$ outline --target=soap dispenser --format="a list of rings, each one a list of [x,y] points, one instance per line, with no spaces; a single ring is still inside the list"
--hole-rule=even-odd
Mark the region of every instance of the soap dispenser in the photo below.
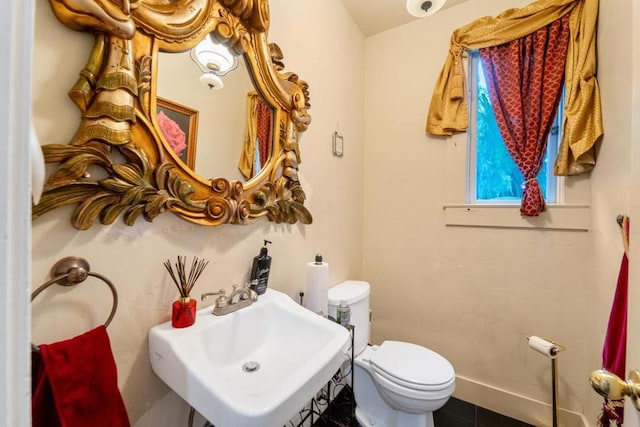
[[[268,285],[268,277],[270,272],[271,258],[268,254],[267,244],[271,244],[272,242],[264,239],[264,247],[261,248],[259,254],[253,258],[252,268],[250,278],[250,288],[260,295],[265,293]]]

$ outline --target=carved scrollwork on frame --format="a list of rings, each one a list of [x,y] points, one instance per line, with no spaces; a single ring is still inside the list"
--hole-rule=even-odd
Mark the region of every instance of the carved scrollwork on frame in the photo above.
[[[49,144],[43,146],[45,161],[58,165],[47,181],[40,203],[33,208],[33,219],[61,206],[76,205],[71,221],[74,227],[85,231],[95,223],[110,224],[120,218],[128,225],[133,225],[140,216],[150,222],[162,212],[172,212],[185,220],[204,225],[245,224],[263,216],[276,223],[312,223],[312,216],[304,205],[305,195],[298,180],[299,149],[298,134],[306,130],[310,122],[308,85],[294,73],[284,71],[283,55],[278,46],[268,42],[269,13],[268,0],[178,0],[171,2],[155,0],[49,0],[53,11],[60,21],[71,29],[95,33],[95,40],[85,67],[68,94],[81,112],[81,123],[69,144]],[[209,33],[244,57],[256,90],[274,111],[272,128],[273,152],[268,162],[259,174],[246,183],[224,178],[204,179],[178,160],[163,141],[155,120],[157,61],[159,51],[177,52],[190,49]]]

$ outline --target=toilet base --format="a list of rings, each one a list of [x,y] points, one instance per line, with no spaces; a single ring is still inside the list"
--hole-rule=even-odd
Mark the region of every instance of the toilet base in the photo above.
[[[357,357],[354,366],[354,391],[356,406],[355,416],[358,423],[363,427],[434,427],[433,412],[419,413],[411,413],[395,410],[391,406],[378,391],[375,382],[370,374],[361,364]]]
[[[394,416],[387,419],[379,419],[366,413],[361,409],[356,406],[355,416],[359,424],[363,427],[390,427],[394,426],[411,427],[435,427],[434,421],[432,413],[424,414],[415,414],[400,412],[395,412]]]

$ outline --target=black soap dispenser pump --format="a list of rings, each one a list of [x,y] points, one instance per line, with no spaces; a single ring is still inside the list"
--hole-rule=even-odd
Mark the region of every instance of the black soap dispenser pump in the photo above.
[[[271,244],[272,242],[264,239],[264,247],[261,248],[259,254],[253,258],[252,268],[250,278],[250,288],[260,295],[265,293],[268,285],[268,279],[270,271],[271,262],[271,258],[268,254],[267,244]]]

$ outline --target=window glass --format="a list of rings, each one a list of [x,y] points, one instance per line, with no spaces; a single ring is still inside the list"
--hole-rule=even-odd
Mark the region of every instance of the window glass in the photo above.
[[[524,179],[503,142],[490,101],[488,88],[478,51],[470,52],[470,85],[470,108],[469,155],[467,197],[467,203],[519,204],[522,197]],[[553,174],[552,163],[557,153],[562,110],[564,103],[562,99],[548,140],[546,154],[538,178],[541,190],[546,202],[552,204],[557,202],[557,179]]]

